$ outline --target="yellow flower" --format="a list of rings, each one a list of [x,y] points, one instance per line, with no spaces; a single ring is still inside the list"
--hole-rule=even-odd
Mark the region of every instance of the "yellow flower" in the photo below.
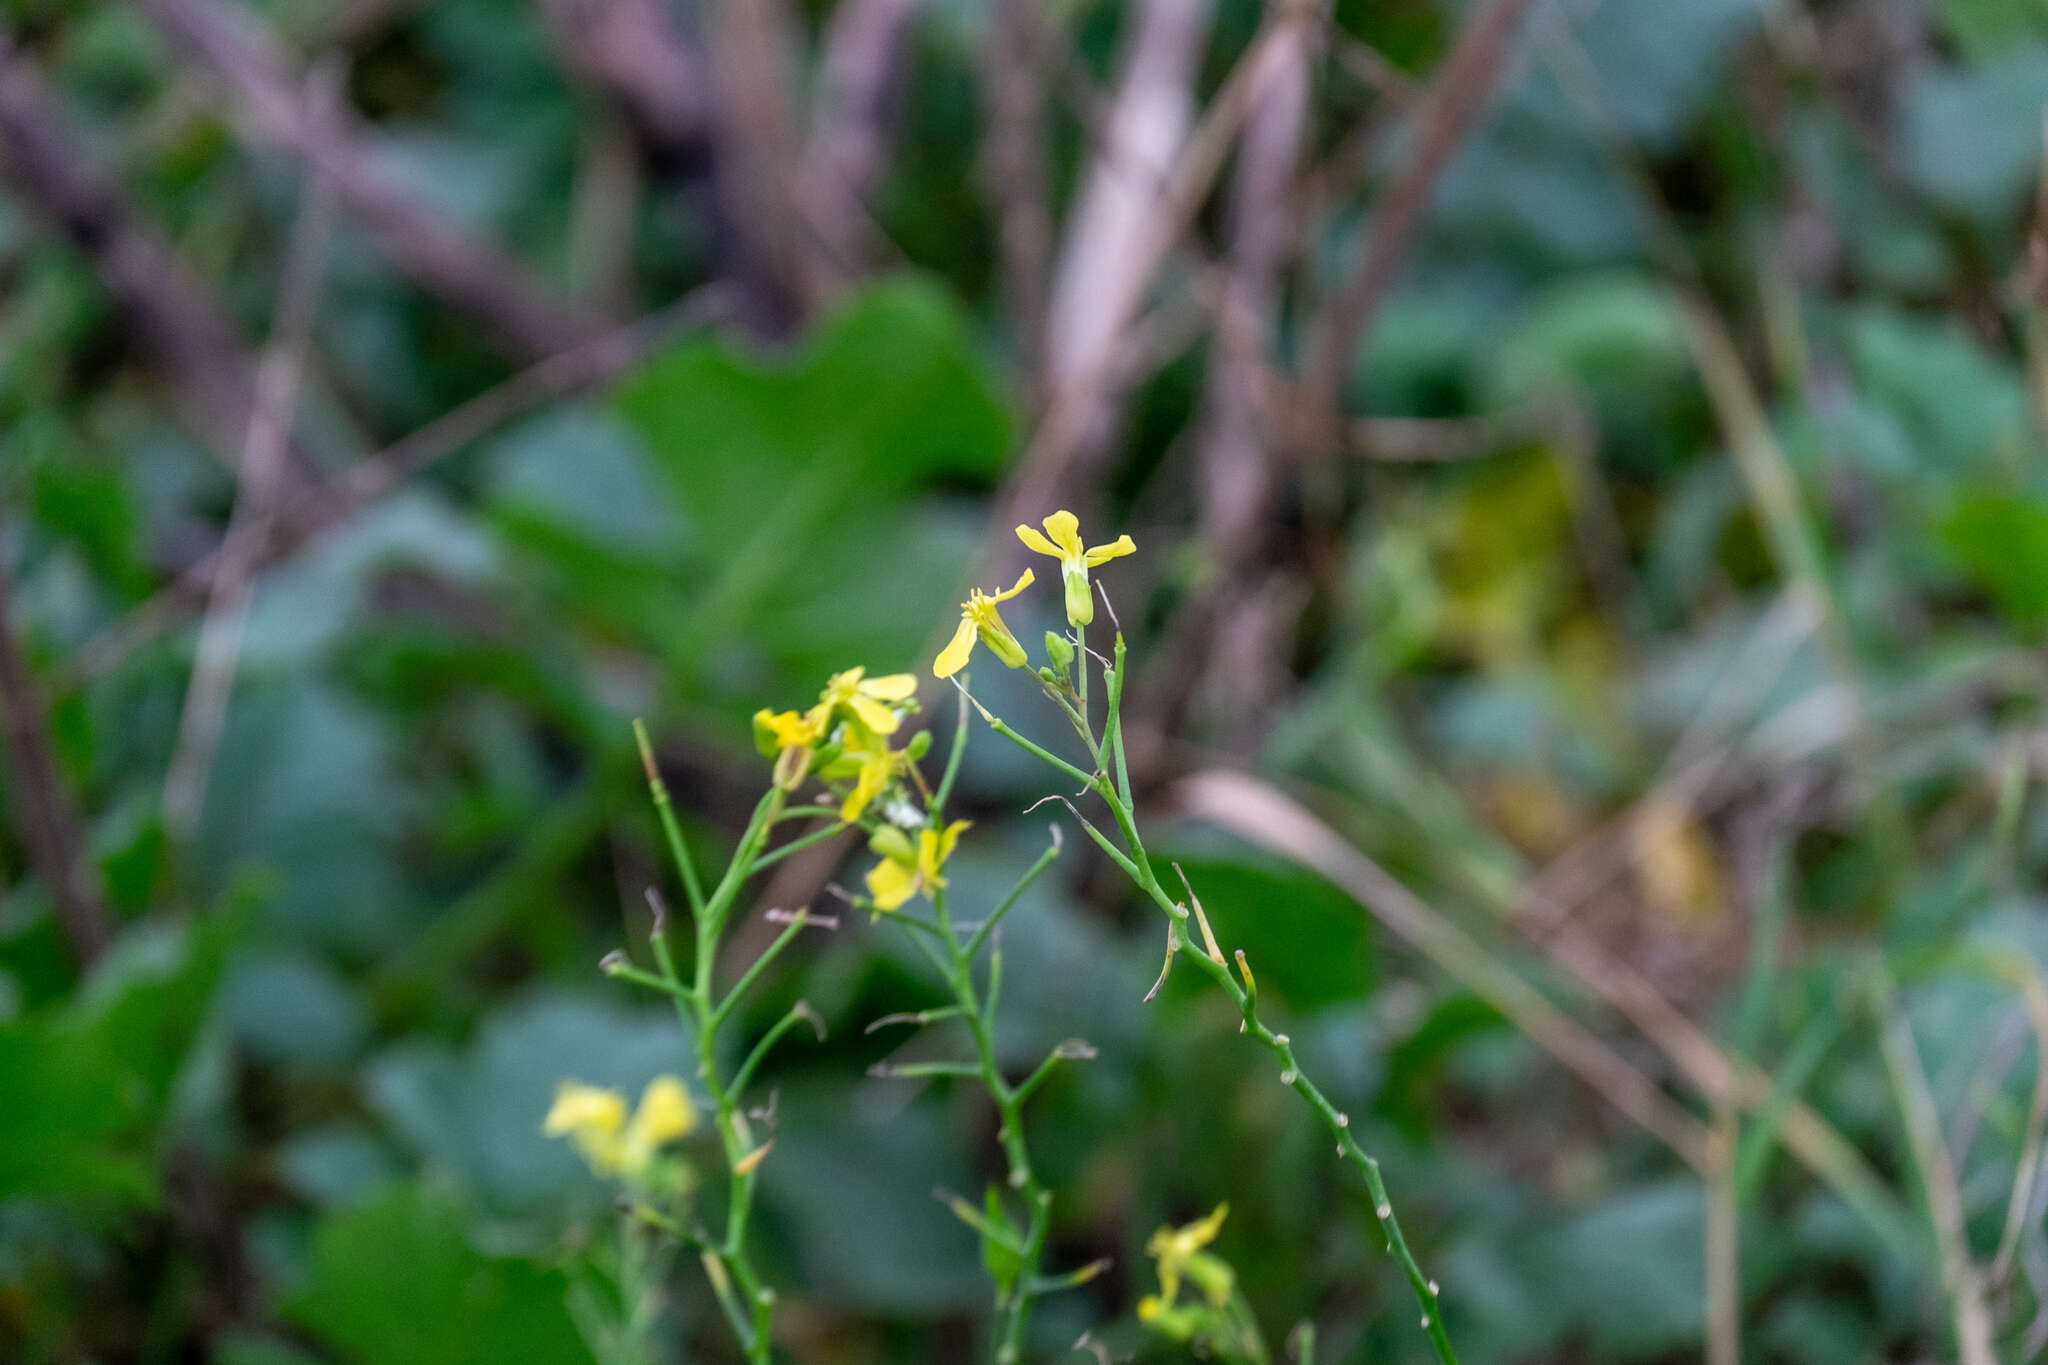
[[[864,667],[856,667],[833,675],[820,696],[820,705],[809,714],[816,717],[822,709],[828,719],[832,709],[842,708],[877,735],[886,736],[895,732],[899,724],[898,714],[887,703],[903,702],[914,696],[917,684],[914,675],[900,674],[866,679]]]
[[[756,747],[764,754],[775,758],[773,782],[786,790],[794,790],[809,772],[814,747],[824,736],[831,708],[820,706],[802,714],[792,711],[775,713],[763,708],[752,718]]]
[[[823,737],[823,726],[817,722],[816,714],[791,711],[774,713],[764,707],[755,714],[754,723],[757,745],[770,755],[792,748],[812,746]]]
[[[1220,1307],[1229,1300],[1235,1277],[1228,1264],[1202,1249],[1214,1241],[1228,1212],[1228,1203],[1218,1205],[1208,1216],[1179,1228],[1160,1227],[1148,1241],[1145,1252],[1156,1260],[1161,1292],[1153,1302],[1153,1313],[1177,1301],[1183,1272],[1196,1282],[1212,1306]],[[1145,1304],[1140,1304],[1140,1318],[1148,1317]]]
[[[881,737],[893,733],[900,725],[900,716],[890,703],[903,703],[915,695],[916,681],[912,674],[900,674],[868,679],[860,666],[833,675],[821,692],[819,702],[804,712],[758,710],[753,719],[754,740],[761,753],[775,758],[774,782],[791,791],[809,774],[813,750],[831,734],[836,713],[845,712],[857,728]]]
[[[990,595],[976,589],[971,591],[969,600],[962,604],[962,618],[954,636],[935,661],[933,671],[936,678],[948,678],[965,666],[977,637],[1009,668],[1023,667],[1028,660],[1023,648],[1007,628],[996,609],[996,604],[1013,598],[1034,581],[1034,574],[1028,567],[1009,590]]]
[[[850,766],[856,781],[853,790],[846,796],[840,811],[842,820],[849,822],[856,820],[869,804],[887,788],[891,781],[908,769],[911,758],[904,750],[890,750],[884,737],[858,724],[848,727],[845,749],[841,759],[826,768],[824,775],[829,778],[841,776],[840,769]]]
[[[643,1171],[661,1147],[688,1135],[696,1125],[696,1114],[688,1093],[680,1081],[672,1075],[661,1075],[652,1080],[644,1091],[637,1109],[624,1134],[622,1145],[622,1166],[629,1172]]]
[[[596,1172],[602,1175],[614,1174],[619,1168],[622,1129],[626,1121],[626,1101],[619,1092],[572,1082],[563,1082],[557,1089],[556,1096],[543,1124],[543,1132],[549,1136],[565,1136]]]
[[[546,1135],[566,1137],[597,1175],[638,1177],[644,1171],[662,1146],[688,1134],[695,1127],[695,1112],[684,1086],[673,1076],[663,1075],[650,1082],[629,1122],[625,1097],[617,1091],[570,1081],[561,1083],[542,1127]]]
[[[1114,558],[1135,553],[1135,544],[1128,534],[1120,535],[1113,543],[1084,549],[1079,533],[1078,520],[1070,511],[1059,510],[1043,519],[1045,535],[1023,524],[1015,528],[1017,536],[1031,550],[1059,560],[1062,571],[1066,614],[1071,624],[1084,627],[1093,620],[1092,596],[1089,587],[1088,570]]]
[[[877,832],[869,847],[882,858],[866,876],[866,886],[879,911],[895,911],[915,895],[926,894],[947,884],[941,869],[952,852],[962,831],[969,827],[970,821],[954,821],[941,832],[926,828],[918,833],[915,849],[902,831],[890,825]]]

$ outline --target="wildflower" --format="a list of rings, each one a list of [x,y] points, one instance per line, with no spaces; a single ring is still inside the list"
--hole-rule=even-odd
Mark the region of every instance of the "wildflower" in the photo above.
[[[912,756],[908,749],[890,750],[885,737],[855,723],[849,727],[842,757],[826,768],[823,774],[829,778],[853,775],[856,785],[845,798],[840,811],[841,819],[849,823],[857,819],[873,800],[888,788],[890,783],[908,770]]]
[[[801,714],[794,711],[775,713],[764,708],[756,712],[753,721],[755,743],[761,753],[775,758],[773,782],[786,790],[794,790],[808,773],[815,746],[823,739],[831,708],[820,706]]]
[[[897,674],[867,679],[863,667],[856,667],[833,675],[820,696],[820,703],[809,715],[817,717],[822,710],[826,724],[833,709],[843,709],[876,735],[886,736],[895,732],[899,724],[899,715],[888,703],[907,702],[915,693],[917,684],[913,674]]]
[[[622,1143],[622,1165],[627,1172],[643,1171],[660,1148],[689,1134],[696,1126],[695,1109],[683,1084],[673,1075],[662,1075],[653,1079],[645,1089],[631,1123],[627,1126]]]
[[[942,831],[927,828],[919,831],[915,847],[902,831],[887,825],[872,838],[870,848],[882,858],[867,874],[866,886],[879,911],[894,911],[916,895],[925,895],[947,884],[941,869],[970,821],[954,821]]]
[[[561,1083],[543,1125],[544,1134],[566,1137],[597,1175],[636,1178],[644,1174],[661,1147],[688,1134],[695,1126],[695,1110],[680,1080],[665,1074],[650,1081],[629,1121],[625,1097],[618,1091],[571,1081]]]
[[[1093,621],[1093,609],[1087,570],[1114,558],[1135,553],[1135,544],[1128,534],[1120,535],[1114,542],[1084,549],[1079,533],[1078,520],[1070,511],[1059,510],[1043,519],[1045,535],[1023,524],[1015,528],[1019,539],[1032,551],[1059,559],[1063,578],[1065,609],[1070,624],[1084,627]]]
[[[1161,1227],[1148,1240],[1145,1252],[1156,1260],[1161,1292],[1142,1299],[1137,1309],[1141,1321],[1166,1323],[1177,1305],[1183,1273],[1194,1282],[1213,1308],[1221,1308],[1229,1301],[1234,1285],[1234,1271],[1218,1257],[1202,1249],[1214,1241],[1228,1212],[1228,1203],[1219,1204],[1208,1216],[1179,1228]]]
[[[1009,668],[1023,667],[1027,661],[1025,651],[1005,625],[996,609],[996,604],[1013,598],[1034,581],[1034,574],[1028,567],[1009,590],[990,595],[976,589],[971,591],[969,600],[962,604],[962,618],[954,636],[935,661],[933,670],[935,678],[948,678],[965,666],[977,637]]]
[[[804,712],[759,710],[752,719],[756,745],[762,754],[776,758],[774,782],[792,791],[810,771],[812,755],[833,732],[835,716],[843,712],[862,734],[885,737],[898,729],[901,717],[893,704],[908,701],[916,691],[916,677],[905,673],[868,679],[860,666],[834,674],[819,695],[819,702]]]

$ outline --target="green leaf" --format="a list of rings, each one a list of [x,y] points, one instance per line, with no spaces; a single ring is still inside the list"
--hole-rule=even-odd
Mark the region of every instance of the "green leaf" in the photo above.
[[[1951,509],[1940,526],[1941,539],[1972,581],[1985,591],[2015,625],[2034,631],[2048,623],[2048,504],[2004,494],[1980,493],[1963,497]]]
[[[542,1134],[541,1126],[557,1084],[568,1079],[619,1089],[636,1099],[647,1082],[660,1072],[693,1075],[692,1046],[670,1012],[656,1007],[630,1009],[614,1001],[542,996],[501,1008],[482,1024],[473,1042],[460,1052],[421,1039],[400,1043],[370,1063],[365,1081],[371,1102],[401,1138],[461,1190],[497,1213],[529,1216],[577,1197],[593,1204],[605,1194],[565,1142]]]
[[[119,1205],[153,1202],[157,1194],[156,1148],[175,1077],[207,1012],[229,937],[240,930],[240,915],[219,915],[199,928],[188,930],[141,929],[121,939],[69,1004],[0,1026],[0,1096],[5,1096],[7,1119],[0,1127],[0,1199],[23,1194]]]
[[[1243,949],[1260,985],[1262,1000],[1276,996],[1298,1009],[1314,1009],[1353,1000],[1368,992],[1376,976],[1376,956],[1364,912],[1352,899],[1322,879],[1281,860],[1246,849],[1233,851],[1227,858],[1210,851],[1192,858],[1176,854],[1226,954]],[[1179,880],[1166,859],[1154,855],[1159,876],[1179,896]]]
[[[1503,405],[1540,399],[1561,389],[1619,395],[1664,382],[1687,371],[1690,363],[1680,323],[1662,286],[1630,273],[1579,276],[1547,292],[1531,306],[1495,356],[1491,387],[1495,400]]]
[[[323,1220],[313,1235],[306,1284],[284,1305],[284,1314],[351,1359],[367,1362],[405,1361],[409,1365],[495,1365],[514,1360],[535,1365],[586,1365],[590,1358],[564,1306],[567,1282],[561,1273],[517,1258],[487,1256],[466,1238],[460,1207],[451,1194],[418,1184],[397,1184]]]
[[[2010,46],[1992,60],[1964,68],[1924,67],[1908,78],[1903,99],[1903,156],[1905,173],[1915,186],[1945,208],[1982,220],[1998,221],[2014,210],[2038,177],[2042,151],[2041,91],[2048,86],[2048,45],[2038,41]]]
[[[999,392],[972,348],[965,321],[942,291],[912,279],[879,285],[855,298],[786,357],[769,358],[738,352],[721,342],[693,341],[651,362],[619,386],[616,402],[678,499],[696,538],[704,584],[687,598],[689,626],[660,643],[699,673],[720,645],[761,652],[801,677],[862,660],[874,669],[907,663],[951,603],[952,576],[972,541],[918,514],[911,495],[944,483],[985,483],[998,473],[1009,445],[1009,418]]]
[[[2028,409],[2024,383],[2014,367],[1976,342],[1958,321],[1930,322],[1895,309],[1869,306],[1854,310],[1845,320],[1847,343],[1861,399],[1893,418],[1903,431],[1891,443],[1900,453],[1891,464],[1908,463],[1924,473],[1955,473],[1981,465],[1999,454],[2017,450],[2028,429]],[[1837,443],[1853,457],[1885,448],[1880,434],[1868,424],[1837,434]]]
[[[990,1185],[985,1192],[984,1213],[990,1227],[1003,1235],[1001,1239],[984,1230],[980,1238],[981,1262],[996,1286],[999,1295],[1007,1295],[1023,1266],[1023,1259],[1013,1247],[1022,1241],[1022,1234],[1009,1217],[996,1186]]]

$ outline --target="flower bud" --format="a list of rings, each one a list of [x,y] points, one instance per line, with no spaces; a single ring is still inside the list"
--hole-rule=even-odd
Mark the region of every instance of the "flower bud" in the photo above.
[[[1047,631],[1045,635],[1045,644],[1047,656],[1053,669],[1063,676],[1069,674],[1072,666],[1074,655],[1073,647],[1066,637],[1057,632]]]
[[[923,730],[914,735],[904,747],[903,752],[913,761],[922,759],[932,746],[932,738],[930,730]]]
[[[1028,666],[1028,656],[1021,645],[998,620],[993,626],[978,622],[978,633],[982,643],[1007,667],[1018,668]]]
[[[1063,573],[1064,604],[1067,617],[1070,623],[1078,627],[1090,624],[1093,618],[1093,596],[1085,568],[1068,568]]]
[[[814,752],[807,745],[783,750],[776,758],[772,772],[773,784],[785,791],[793,791],[802,784],[808,773]]]
[[[915,864],[917,855],[916,851],[909,838],[902,830],[893,825],[881,825],[869,840],[869,848],[877,856],[903,864]]]

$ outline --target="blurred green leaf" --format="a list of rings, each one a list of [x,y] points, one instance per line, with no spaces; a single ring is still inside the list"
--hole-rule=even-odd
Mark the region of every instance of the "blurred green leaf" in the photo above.
[[[543,995],[502,1008],[485,1020],[468,1048],[459,1051],[421,1039],[402,1043],[370,1062],[365,1081],[371,1102],[393,1129],[441,1175],[494,1211],[518,1216],[545,1213],[572,1197],[591,1204],[602,1191],[566,1143],[544,1135],[540,1128],[557,1085],[569,1079],[619,1089],[634,1097],[658,1073],[694,1076],[693,1046],[669,1013],[623,995],[618,1001]]]
[[[158,1126],[167,1110],[176,1074],[209,1008],[229,943],[240,931],[241,916],[224,912],[189,930],[149,926],[129,931],[103,959],[78,994],[67,1003],[0,1025],[0,1095],[5,1095],[9,1116],[0,1130],[0,1199],[24,1194],[125,1204],[154,1202],[157,1192]]]
[[[1953,505],[1939,527],[1943,542],[1973,581],[1985,591],[2016,626],[2035,632],[2048,622],[2048,503],[2009,495],[1982,493],[1965,496]]]
[[[561,1273],[517,1258],[486,1256],[467,1239],[461,1207],[450,1194],[420,1184],[396,1184],[322,1220],[314,1235],[306,1283],[284,1304],[284,1313],[350,1359],[372,1365],[404,1360],[409,1365],[502,1365],[510,1360],[542,1365],[588,1365],[590,1358],[564,1307],[568,1282]]]
[[[966,548],[906,503],[911,493],[949,483],[983,484],[1000,470],[1009,445],[1009,418],[998,388],[977,357],[963,320],[946,294],[919,280],[898,280],[860,293],[788,356],[772,359],[736,353],[721,342],[692,342],[650,363],[619,387],[617,402],[680,501],[699,542],[705,585],[690,604],[689,630],[662,644],[697,658],[737,633],[801,677],[862,661],[875,668],[903,665],[939,620],[952,596],[948,556]]]
[[[1922,66],[1906,83],[1902,114],[1903,168],[1916,187],[1946,208],[1991,224],[2014,212],[2039,175],[2042,154],[2041,91],[2048,86],[2048,45],[2036,41],[2005,47],[1981,63],[1962,67]]]

